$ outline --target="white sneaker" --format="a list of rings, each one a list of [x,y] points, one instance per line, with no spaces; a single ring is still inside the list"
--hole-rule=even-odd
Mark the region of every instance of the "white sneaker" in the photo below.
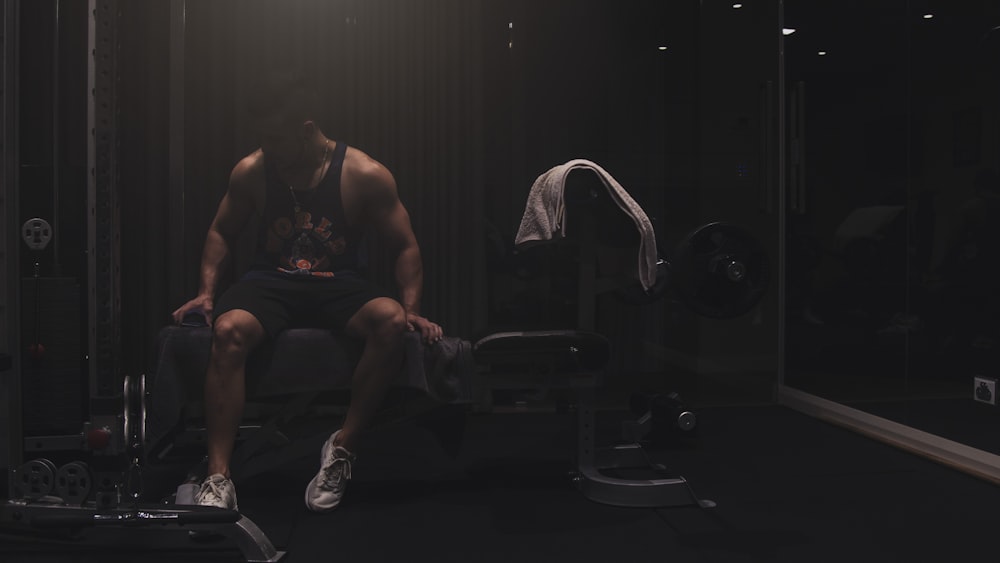
[[[231,510],[238,510],[237,499],[233,482],[221,474],[213,474],[208,477],[202,482],[200,490],[195,494],[195,504],[202,506],[209,506]]]
[[[342,447],[332,445],[340,431],[338,429],[327,441],[324,445],[321,452],[321,467],[319,471],[306,488],[305,495],[305,502],[308,509],[319,512],[332,510],[338,506],[346,488],[347,483],[351,478],[351,465],[356,456]]]

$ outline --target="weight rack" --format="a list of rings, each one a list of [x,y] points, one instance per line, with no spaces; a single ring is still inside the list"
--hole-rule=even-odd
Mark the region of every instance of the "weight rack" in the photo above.
[[[79,435],[44,437],[48,445],[88,453],[90,462],[72,461],[59,466],[44,457],[25,461],[21,397],[20,327],[19,240],[6,228],[0,235],[0,330],[11,353],[0,352],[0,373],[9,403],[0,417],[8,431],[0,448],[0,462],[8,467],[7,500],[0,503],[0,533],[30,533],[44,537],[45,532],[77,534],[85,530],[116,528],[150,531],[172,530],[190,538],[190,531],[228,537],[249,562],[275,562],[284,556],[252,521],[237,512],[208,507],[140,503],[145,401],[144,377],[124,377],[121,361],[120,228],[117,117],[120,0],[88,0],[88,49],[87,120],[88,128],[87,233],[88,267],[87,273],[89,410]],[[3,59],[3,133],[0,208],[4,225],[19,225],[18,86],[19,23],[22,0],[5,0],[2,11]],[[171,13],[183,14],[185,0],[171,0]],[[171,36],[183,35],[183,24],[172,27]],[[126,541],[131,534],[116,534],[113,541]]]

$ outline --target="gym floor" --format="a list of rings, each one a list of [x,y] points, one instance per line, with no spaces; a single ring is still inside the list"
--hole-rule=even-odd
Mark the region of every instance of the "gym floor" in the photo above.
[[[354,467],[354,479],[340,509],[328,514],[312,514],[303,507],[303,488],[317,469],[318,456],[291,461],[279,469],[238,483],[239,506],[286,555],[282,561],[444,562],[659,561],[688,562],[995,562],[995,514],[1000,502],[1000,487],[779,406],[713,406],[699,410],[698,440],[655,450],[652,456],[688,479],[699,496],[719,503],[716,508],[629,509],[588,502],[567,480],[574,444],[572,416],[547,413],[470,415],[457,455],[451,455],[436,434],[419,425],[386,426],[371,434]],[[135,528],[109,531],[106,537],[59,542],[0,537],[0,561],[13,562],[242,561],[239,551],[224,541],[194,543],[185,532]],[[626,413],[602,412],[599,426],[607,439],[613,439]],[[329,421],[312,420],[318,429]]]

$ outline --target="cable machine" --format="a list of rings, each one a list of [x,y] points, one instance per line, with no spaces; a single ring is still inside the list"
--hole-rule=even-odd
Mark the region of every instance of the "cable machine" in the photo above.
[[[0,203],[5,228],[0,234],[2,280],[0,333],[7,351],[0,347],[0,397],[8,402],[2,421],[7,429],[1,460],[6,468],[6,501],[0,504],[0,535],[28,534],[36,542],[51,532],[53,541],[106,528],[124,527],[189,534],[193,531],[227,536],[249,561],[278,561],[283,556],[253,522],[237,512],[205,507],[143,503],[142,486],[146,394],[144,375],[125,375],[121,359],[120,224],[118,128],[120,0],[88,0],[86,21],[87,57],[86,277],[85,281],[86,353],[74,380],[86,375],[86,413],[79,422],[79,431],[60,435],[26,437],[23,425],[23,387],[27,376],[21,350],[28,350],[27,359],[44,354],[44,342],[38,330],[26,334],[20,324],[24,312],[20,253],[33,252],[34,303],[40,304],[31,314],[37,328],[42,319],[40,285],[43,251],[58,252],[58,211],[49,220],[40,216],[19,222],[21,186],[18,123],[20,118],[18,58],[22,1],[6,0],[3,6],[3,192]],[[59,0],[52,0],[55,15],[53,76],[52,151],[59,151]],[[57,465],[46,457],[25,455],[57,450],[76,459]],[[54,208],[58,209],[59,157],[53,153]],[[183,15],[184,0],[172,0],[171,9]],[[13,225],[21,225],[21,237],[11,237]],[[46,390],[42,401],[51,400]],[[93,539],[105,537],[95,531]],[[121,540],[126,533],[111,536]]]

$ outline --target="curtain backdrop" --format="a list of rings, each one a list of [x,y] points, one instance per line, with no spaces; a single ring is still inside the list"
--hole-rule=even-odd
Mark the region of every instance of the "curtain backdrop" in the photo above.
[[[123,349],[128,373],[146,372],[154,355],[155,334],[168,322],[169,312],[197,293],[202,245],[234,164],[257,146],[243,115],[247,89],[258,72],[277,61],[297,60],[312,76],[325,102],[318,120],[327,136],[359,148],[386,165],[396,178],[401,200],[408,209],[424,258],[423,312],[444,326],[448,335],[467,336],[485,324],[486,292],[483,251],[483,155],[482,0],[188,0],[184,16],[183,186],[170,186],[170,85],[171,38],[170,15],[177,1],[123,2],[119,22],[121,152]],[[374,240],[371,245],[372,278],[389,289],[396,289],[388,259]],[[236,264],[245,264],[251,248],[241,243]],[[168,212],[173,204],[183,210],[182,220]],[[182,257],[170,255],[179,245]]]
[[[425,261],[423,311],[444,326],[448,334],[465,335],[481,324],[485,301],[481,245],[482,173],[482,88],[480,56],[480,2],[467,0],[376,0],[331,2],[315,0],[202,0],[187,3],[185,122],[185,223],[182,234],[186,247],[184,299],[194,295],[198,283],[197,266],[205,234],[224,191],[232,165],[257,146],[243,115],[247,90],[258,72],[276,63],[293,60],[315,81],[324,103],[318,120],[326,135],[363,150],[387,166],[396,178],[401,200],[408,209]],[[371,261],[373,280],[394,290],[391,261],[373,240]]]
[[[154,338],[172,310],[196,294],[203,240],[235,163],[257,147],[243,112],[255,74],[279,61],[294,60],[311,74],[325,102],[318,119],[326,135],[364,150],[392,170],[423,251],[425,275],[424,313],[442,324],[448,334],[470,338],[489,325],[527,326],[522,317],[538,313],[522,296],[534,286],[518,278],[508,255],[532,180],[547,169],[573,158],[591,158],[613,173],[673,239],[687,226],[686,211],[697,207],[692,168],[690,53],[667,59],[656,49],[657,29],[667,20],[690,43],[693,2],[682,18],[665,19],[663,2],[633,0],[622,4],[596,0],[194,0],[185,1],[183,65],[183,186],[170,184],[170,134],[179,117],[171,114],[170,80],[172,17],[182,0],[151,0],[121,4],[121,89],[123,347],[130,372],[148,368]],[[665,303],[639,308],[608,302],[603,330],[619,344],[616,363],[628,372],[644,369],[643,342],[687,342],[691,324],[686,316],[666,321]],[[391,266],[375,241],[372,248],[372,279],[392,289]],[[246,264],[252,239],[240,244],[238,264]]]

